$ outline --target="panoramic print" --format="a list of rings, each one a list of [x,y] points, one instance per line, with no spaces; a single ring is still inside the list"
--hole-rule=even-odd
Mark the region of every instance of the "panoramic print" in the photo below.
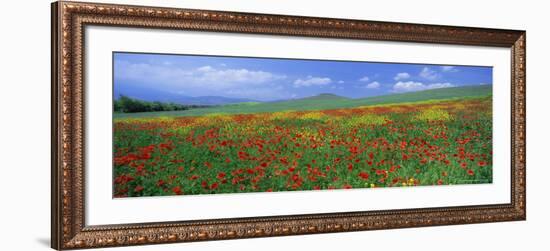
[[[338,189],[373,189],[393,187],[407,188],[417,186],[463,185],[492,183],[492,67],[343,61],[136,53],[114,52],[113,60],[113,196],[117,198],[151,196],[294,191]]]

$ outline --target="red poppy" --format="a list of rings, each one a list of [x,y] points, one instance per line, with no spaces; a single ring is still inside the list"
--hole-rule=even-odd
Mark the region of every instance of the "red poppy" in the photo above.
[[[213,189],[211,190],[218,188],[218,183],[217,182],[212,184],[211,183],[210,189]]]
[[[239,153],[238,151],[238,155],[239,159],[244,160],[246,160],[248,158],[248,154],[244,152],[240,151]]]
[[[474,174],[474,171],[472,169],[468,169],[467,174],[471,176],[475,175]]]
[[[137,185],[134,190],[134,192],[138,193],[142,191],[144,188],[142,186],[138,185]]]
[[[369,174],[365,172],[360,172],[358,176],[363,179],[366,180],[369,178]]]
[[[136,173],[139,175],[143,174],[144,168],[144,163],[139,164],[136,168]]]
[[[219,172],[221,173],[218,173],[217,178],[219,179],[223,179],[226,175],[227,174],[223,172]]]
[[[392,173],[396,171],[395,170],[399,169],[401,167],[398,165],[392,165],[389,171],[390,172]]]
[[[225,161],[227,163],[231,163],[231,159],[230,158],[226,158]]]
[[[161,179],[160,178],[157,182],[157,186],[159,186],[159,187],[164,185],[165,183],[165,181]]]
[[[484,161],[479,161],[478,164],[479,167],[483,167],[487,165],[488,164]]]
[[[179,195],[183,194],[181,190],[180,186],[177,186],[172,189],[172,190],[175,194]]]
[[[348,170],[351,171],[353,170],[353,164],[349,163],[351,164],[348,164]]]

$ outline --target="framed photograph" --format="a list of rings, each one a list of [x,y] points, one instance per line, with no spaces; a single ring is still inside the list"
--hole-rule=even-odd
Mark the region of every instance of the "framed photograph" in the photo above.
[[[525,148],[525,31],[354,20],[71,2],[54,2],[52,10],[52,248],[70,249],[383,229],[522,220],[526,219]]]

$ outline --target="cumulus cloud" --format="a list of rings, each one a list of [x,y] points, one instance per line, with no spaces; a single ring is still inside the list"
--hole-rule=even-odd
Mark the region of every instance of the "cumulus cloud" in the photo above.
[[[367,76],[365,76],[361,78],[360,77],[359,81],[364,82],[366,82],[370,80],[371,79]]]
[[[425,79],[430,80],[434,80],[438,78],[439,77],[439,73],[438,75],[437,72],[427,67],[424,67],[419,74],[419,76]]]
[[[370,89],[376,89],[380,88],[381,84],[379,82],[375,81],[373,82],[372,82],[366,85],[365,88]]]
[[[341,84],[345,83],[345,81],[341,80],[340,80],[336,83]]]
[[[198,87],[218,90],[231,88],[246,85],[258,85],[287,78],[287,76],[259,70],[252,70],[243,68],[237,69],[216,69],[215,67],[208,65],[196,68],[182,68],[176,65],[157,64],[145,63],[132,63],[125,61],[116,61],[115,64],[116,69],[115,78],[122,80],[131,80],[136,82],[153,83],[157,85],[174,88],[180,87],[184,88],[189,87]]]
[[[136,63],[118,59],[115,63],[115,78],[118,83],[125,84],[130,83],[135,86],[140,86],[146,88],[150,88],[153,84],[156,89],[176,93],[182,93],[188,96],[200,96],[216,94],[237,97],[244,96],[246,90],[260,88],[272,88],[288,77],[284,75],[260,70],[255,70],[243,68],[220,68],[210,65],[192,68],[188,67],[183,67],[177,64],[167,64],[163,62],[157,63],[152,62],[142,63]],[[277,93],[282,91],[273,90],[273,98],[279,98]],[[267,95],[258,95],[267,97]]]
[[[203,66],[196,69],[196,70],[200,72],[207,72],[214,71],[214,68],[210,66]]]
[[[425,84],[420,82],[410,81],[404,82],[400,81],[395,84],[392,88],[392,92],[408,92],[425,90],[443,88],[453,87],[456,86],[452,84],[447,82],[448,83],[439,83]]]
[[[296,79],[293,84],[295,85],[293,86],[297,88],[299,87],[318,86],[323,86],[332,83],[332,81],[330,78],[326,77],[319,77],[307,76],[307,78],[305,79]]]
[[[406,79],[410,78],[410,74],[406,72],[402,72],[395,75],[397,76],[393,77],[395,78],[393,79],[397,81]]]
[[[452,66],[441,66],[441,71],[444,72],[456,72],[459,70],[456,67]]]

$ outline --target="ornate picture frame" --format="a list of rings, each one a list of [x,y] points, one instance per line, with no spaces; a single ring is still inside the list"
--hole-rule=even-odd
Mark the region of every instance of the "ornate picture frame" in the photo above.
[[[57,250],[213,240],[337,232],[493,222],[526,220],[525,150],[526,146],[526,31],[370,21],[213,11],[72,2],[60,2],[52,3],[52,136],[51,184],[52,194],[52,210],[51,247]],[[347,39],[479,46],[509,48],[511,52],[511,173],[511,203],[504,204],[427,208],[405,208],[397,210],[362,211],[282,216],[255,217],[169,222],[121,224],[113,225],[86,225],[85,181],[85,139],[84,122],[87,118],[85,114],[84,75],[86,74],[84,64],[84,28],[88,25],[240,33]]]

